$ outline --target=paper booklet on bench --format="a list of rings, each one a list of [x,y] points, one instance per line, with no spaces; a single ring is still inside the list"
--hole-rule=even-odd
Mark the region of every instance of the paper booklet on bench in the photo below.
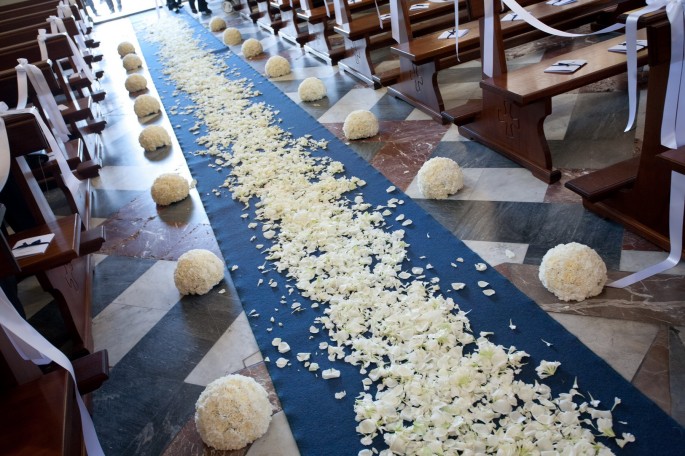
[[[469,30],[468,29],[465,29],[461,30],[454,30],[446,31],[442,33],[438,36],[438,39],[443,39],[458,38],[462,37],[467,34]]]
[[[545,3],[551,5],[556,6],[561,6],[576,2],[578,0],[550,0]]]
[[[410,5],[409,11],[414,11],[427,9],[431,6],[427,3],[419,3],[411,6]]]
[[[507,13],[502,19],[501,17],[501,22],[517,21],[524,20],[517,15],[519,14],[511,13]]]
[[[54,233],[51,233],[43,235],[27,238],[19,241],[12,247],[12,254],[17,259],[44,253],[47,249],[51,241],[55,237]]]
[[[587,61],[578,59],[576,60],[561,60],[556,62],[552,65],[546,68],[543,72],[550,73],[564,73],[568,74],[573,73],[579,69],[587,63]]]
[[[623,42],[619,44],[608,48],[608,52],[624,53],[624,55],[627,51],[626,44],[626,42]],[[647,40],[636,40],[636,50],[639,51],[647,47]]]

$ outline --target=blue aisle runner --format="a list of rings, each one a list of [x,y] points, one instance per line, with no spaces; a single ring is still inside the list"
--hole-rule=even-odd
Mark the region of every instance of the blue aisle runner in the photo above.
[[[483,261],[410,199],[400,192],[386,193],[391,183],[238,56],[232,54],[208,31],[184,13],[182,16],[209,51],[219,54],[230,68],[238,68],[242,76],[253,81],[256,89],[263,93],[253,101],[264,101],[280,111],[281,127],[297,137],[311,134],[315,138],[329,141],[327,154],[345,165],[347,175],[364,179],[368,184],[361,189],[366,203],[385,205],[390,197],[405,199],[400,211],[414,222],[405,229],[412,266],[424,266],[429,262],[434,266],[425,280],[439,275],[443,291],[448,289],[451,282],[467,283],[465,290],[448,293],[469,316],[474,334],[484,331],[495,332],[490,341],[524,350],[531,355],[520,379],[533,383],[536,377],[534,369],[542,359],[561,361],[561,366],[556,375],[545,380],[556,394],[569,391],[577,376],[580,391],[601,400],[600,408],[611,408],[616,396],[623,401],[614,411],[614,429],[619,437],[623,431],[634,434],[637,440],[622,450],[610,441],[600,439],[621,455],[682,455],[685,430],[492,268],[478,273],[472,265]],[[228,174],[207,166],[214,158],[193,155],[199,148],[188,129],[196,119],[179,114],[169,116],[172,125],[182,125],[174,130],[185,155],[223,254],[229,264],[240,265],[231,275],[246,313],[257,312],[260,316],[249,320],[262,353],[272,361],[267,366],[302,455],[352,455],[364,448],[359,442],[353,408],[354,400],[361,390],[362,377],[356,368],[342,361],[331,363],[318,347],[319,342],[328,340],[323,331],[311,340],[308,328],[322,309],[310,309],[308,300],[297,293],[288,294],[285,279],[273,271],[261,275],[257,268],[265,262],[264,254],[255,248],[256,243],[270,244],[266,239],[249,242],[261,230],[249,230],[247,224],[255,218],[252,210],[248,220],[241,219],[243,205],[233,201],[224,189],[222,197],[215,196],[210,192],[222,184]],[[180,106],[192,104],[185,93],[172,96],[176,86],[162,75],[162,65],[155,54],[156,48],[139,33],[140,44],[155,84],[167,109],[181,101]],[[309,352],[322,369],[334,367],[342,372],[339,379],[325,381],[309,372],[294,358],[297,352]],[[291,347],[291,353],[280,355],[272,344],[273,337],[282,337]],[[480,280],[486,280],[497,293],[491,297],[484,296],[476,283]],[[275,361],[281,356],[291,357],[291,365],[283,369],[276,368]],[[291,314],[290,303],[299,301],[306,311]],[[284,325],[267,332],[272,316]],[[458,257],[465,259],[456,270],[450,264]],[[345,390],[347,394],[342,400],[335,400],[334,393]],[[270,278],[279,283],[277,289],[266,286]],[[288,304],[279,304],[281,296],[286,296]],[[509,327],[510,318],[517,327],[513,332]],[[264,285],[257,287],[259,278],[264,279]],[[542,340],[553,343],[548,347]]]

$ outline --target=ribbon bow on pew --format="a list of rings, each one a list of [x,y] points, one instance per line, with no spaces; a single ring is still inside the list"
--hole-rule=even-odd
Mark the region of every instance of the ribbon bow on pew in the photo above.
[[[89,67],[86,63],[80,51],[68,34],[64,33],[48,34],[45,29],[39,29],[39,34],[37,38],[41,53],[41,60],[48,60],[49,58],[45,42],[47,38],[58,35],[64,35],[71,49],[74,63],[76,66],[76,71],[83,74],[91,83],[95,81],[95,79]]]

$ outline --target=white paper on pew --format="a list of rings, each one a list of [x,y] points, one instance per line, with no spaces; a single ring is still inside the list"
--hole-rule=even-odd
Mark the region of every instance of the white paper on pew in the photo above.
[[[391,19],[391,14],[384,14],[379,16],[381,22],[382,21],[386,21]]]
[[[72,365],[66,356],[52,345],[18,314],[7,298],[4,292],[0,288],[0,324],[20,355],[26,356],[28,351],[34,357],[38,355],[44,358],[48,358],[56,363],[69,372],[74,383],[75,395],[79,409],[85,446],[88,456],[104,456],[104,452],[98,440],[92,420],[87,410],[76,385],[76,379]],[[20,346],[30,350],[20,350]],[[32,361],[36,359],[27,358]]]
[[[575,59],[577,60],[561,60],[556,62],[552,65],[548,67],[543,71],[546,73],[557,73],[570,74],[575,72],[588,62],[585,60]]]
[[[48,233],[50,234],[41,235],[23,239],[16,242],[12,249],[13,256],[18,259],[34,255],[45,253],[55,235],[54,233]]]
[[[501,22],[520,21],[524,20],[517,15],[518,14],[509,13],[507,14],[501,18]]]
[[[626,54],[627,52],[627,44],[628,43],[624,42],[609,48],[608,49],[609,52],[621,53]],[[637,40],[636,42],[637,52],[647,47],[647,40]]]
[[[551,1],[547,1],[546,4],[556,6],[561,6],[573,3],[577,1],[578,0],[549,0]]]
[[[429,2],[434,3],[445,3],[453,1],[451,0],[428,0]]]
[[[410,7],[409,10],[410,11],[414,11],[427,9],[431,6],[427,3],[418,3],[420,4],[415,4]]]
[[[454,39],[462,37],[468,33],[470,31],[467,29],[464,29],[456,31],[454,30],[442,32],[438,37],[438,39],[449,39],[454,38]]]

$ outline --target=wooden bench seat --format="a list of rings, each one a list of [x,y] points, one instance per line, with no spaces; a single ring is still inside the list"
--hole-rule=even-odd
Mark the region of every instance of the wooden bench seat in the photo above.
[[[306,21],[302,19],[297,15],[297,11],[301,8],[300,0],[271,0],[272,7],[277,7],[280,11],[281,26],[277,34],[282,38],[294,44],[302,46],[309,40],[309,33],[306,27]]]
[[[622,73],[626,73],[626,55],[618,53],[608,52],[608,48],[625,41],[625,36],[621,35],[532,65],[483,80],[480,85],[483,90],[482,112],[472,121],[459,126],[460,134],[485,145],[527,168],[538,178],[548,183],[558,181],[561,175],[558,170],[553,169],[550,151],[544,132],[543,125],[545,118],[551,113],[552,97]],[[544,70],[557,60],[582,59],[588,63],[572,74],[545,73]],[[647,64],[647,50],[638,52],[638,65]],[[642,40],[646,37],[644,30],[638,33]]]
[[[382,29],[376,11],[357,17],[351,17],[349,10],[343,0],[335,0],[336,16],[336,22],[335,31],[344,37],[345,47],[349,55],[337,62],[342,70],[376,88],[394,82],[399,76],[399,70],[394,70],[378,75],[371,57],[371,50],[386,46],[395,42],[391,35],[391,20],[384,21]],[[428,3],[430,8],[410,12],[407,20],[408,36],[414,37],[424,35],[447,27],[454,22],[454,5],[450,3]],[[389,14],[389,8],[381,8],[381,14]],[[412,0],[410,4],[421,3],[426,3],[418,0]]]

